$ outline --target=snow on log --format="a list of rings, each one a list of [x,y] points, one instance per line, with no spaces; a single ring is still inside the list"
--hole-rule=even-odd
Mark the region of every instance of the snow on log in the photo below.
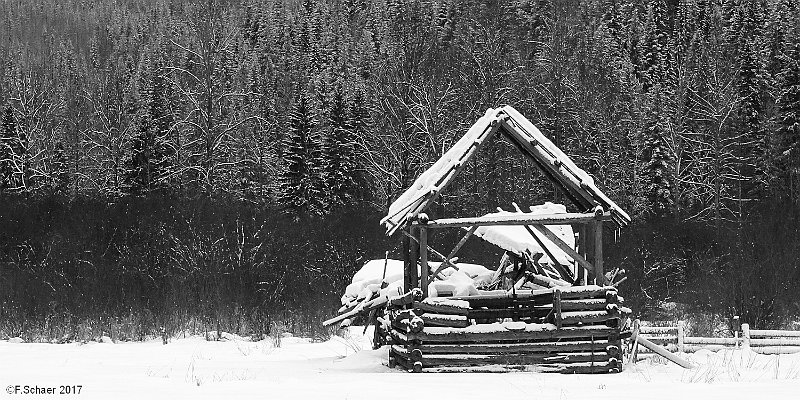
[[[431,313],[425,313],[419,317],[424,321],[425,326],[431,327],[434,326],[447,327],[464,328],[470,325],[470,323],[466,316],[460,315],[441,314]]]
[[[489,344],[482,343],[469,345],[468,352],[472,354],[517,353],[558,352],[568,352],[572,351],[587,352],[592,352],[609,351],[607,347],[614,346],[606,340],[597,340],[595,341],[558,341],[523,343],[511,343]],[[445,344],[424,344],[418,347],[425,354],[452,354],[463,353],[468,350],[463,345]]]

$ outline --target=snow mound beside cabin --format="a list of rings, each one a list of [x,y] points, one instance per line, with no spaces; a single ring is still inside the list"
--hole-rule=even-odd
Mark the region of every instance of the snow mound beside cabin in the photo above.
[[[378,259],[369,261],[354,274],[352,281],[346,288],[341,300],[343,306],[352,306],[378,294],[389,297],[403,294],[403,278],[404,272],[403,261],[391,259],[387,260]],[[454,263],[458,270],[447,268],[439,273],[444,279],[432,279],[429,285],[429,297],[450,296],[463,296],[479,294],[477,288],[490,282],[494,272],[481,265],[466,263]],[[434,272],[441,266],[441,262],[429,261],[430,273]],[[385,288],[381,289],[382,283],[385,283]]]

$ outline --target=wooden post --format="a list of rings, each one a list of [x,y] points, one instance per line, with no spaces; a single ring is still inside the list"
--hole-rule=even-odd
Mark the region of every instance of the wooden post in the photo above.
[[[586,255],[584,258],[594,264],[595,260],[595,253],[594,249],[596,241],[595,240],[595,230],[596,224],[590,223],[586,224],[584,229],[585,235],[584,240],[581,242],[583,243]],[[587,285],[595,281],[596,275],[596,270],[594,267],[592,271],[587,271],[587,276],[586,283]]]
[[[553,292],[553,301],[554,313],[555,321],[557,329],[562,329],[562,315],[561,294],[561,290],[557,287]]]
[[[681,353],[685,352],[685,327],[684,329],[685,322],[683,321],[678,321],[677,330],[677,344],[678,352],[682,352]]]
[[[585,242],[586,232],[586,224],[580,224],[578,228],[578,236],[576,241],[578,249],[577,248],[578,253],[582,255],[587,260],[586,246]],[[576,276],[577,280],[577,285],[587,285],[588,281],[588,272],[581,268],[577,268]]]
[[[419,240],[420,263],[420,283],[423,295],[423,299],[428,297],[428,280],[430,269],[428,265],[427,238],[428,229],[424,226],[419,227],[420,241]]]
[[[598,218],[594,223],[594,260],[595,280],[597,285],[604,286],[607,284],[607,280],[605,276],[603,262],[603,246],[602,242],[603,230],[603,224],[602,220]]]
[[[404,273],[404,293],[410,292],[413,287],[410,275],[411,265],[411,248],[412,244],[409,235],[403,235],[403,243],[402,241],[403,249]]]
[[[672,362],[684,368],[689,369],[694,368],[694,365],[683,359],[673,354],[664,348],[660,346],[655,344],[649,340],[643,337],[638,332],[634,339],[639,344]]]
[[[749,351],[750,349],[750,333],[749,324],[747,323],[743,323],[742,325],[741,323],[742,333],[742,340],[743,338],[742,346],[743,350],[745,350]]]
[[[410,261],[407,266],[406,273],[408,277],[410,284],[408,291],[415,288],[419,288],[419,280],[418,269],[417,267],[419,258],[420,248],[418,244],[418,239],[416,242],[412,240],[410,242]],[[413,225],[410,229],[411,237],[416,237],[417,233],[417,229]]]
[[[638,318],[633,321],[633,326],[631,338],[633,339],[632,347],[630,348],[629,363],[634,363],[638,362],[638,340],[640,328],[640,322]]]

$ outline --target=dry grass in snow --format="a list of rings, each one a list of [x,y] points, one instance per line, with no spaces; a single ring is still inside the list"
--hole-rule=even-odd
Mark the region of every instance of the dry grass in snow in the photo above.
[[[172,399],[251,398],[266,399],[398,399],[438,397],[461,399],[481,398],[526,399],[615,399],[641,397],[648,399],[742,399],[764,397],[774,399],[795,399],[800,390],[800,355],[765,356],[740,351],[700,352],[686,356],[699,366],[689,371],[654,359],[629,366],[619,375],[565,375],[524,372],[503,373],[410,374],[386,368],[386,349],[372,350],[369,342],[370,332],[362,336],[362,328],[354,327],[323,343],[285,334],[278,340],[251,341],[232,335],[221,341],[208,341],[201,336],[176,339],[164,346],[159,340],[145,342],[68,344],[41,344],[0,342],[0,384],[57,387],[61,385],[82,385],[81,399]],[[3,394],[8,398],[42,398],[33,396]]]

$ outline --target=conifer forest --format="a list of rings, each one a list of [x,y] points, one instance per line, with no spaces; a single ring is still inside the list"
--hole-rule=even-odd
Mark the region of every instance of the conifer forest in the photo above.
[[[632,308],[645,318],[707,320],[709,326],[731,323],[734,314],[758,328],[782,327],[800,314],[800,0],[0,0],[0,338],[23,335],[27,340],[78,339],[106,332],[127,340],[209,329],[257,335],[284,328],[322,337],[331,333],[319,324],[338,308],[341,289],[366,260],[398,256],[401,245],[378,224],[392,201],[449,148],[489,107],[510,104],[526,116],[633,217],[634,224],[606,242],[606,266],[627,271],[620,288]],[[499,140],[486,146],[438,202],[433,215],[479,215],[503,207],[568,201],[513,145]],[[460,258],[494,267],[500,251],[473,238]],[[430,241],[451,245],[458,237],[439,234]]]

